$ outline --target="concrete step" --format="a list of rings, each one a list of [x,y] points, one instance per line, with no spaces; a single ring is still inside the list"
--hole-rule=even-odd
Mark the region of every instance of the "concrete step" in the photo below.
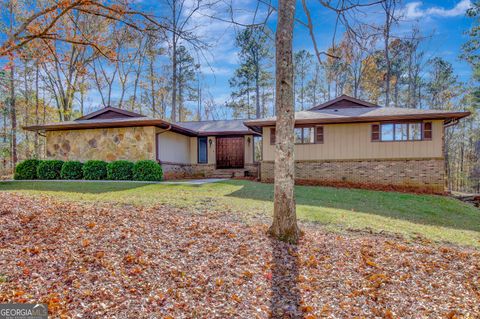
[[[217,169],[214,171],[212,176],[218,178],[227,178],[240,177],[244,177],[245,175],[245,171],[247,170],[241,169]]]

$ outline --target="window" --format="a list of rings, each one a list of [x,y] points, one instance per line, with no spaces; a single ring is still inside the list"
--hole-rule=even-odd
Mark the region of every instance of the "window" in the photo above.
[[[403,123],[405,124],[401,124],[397,123],[395,125],[394,123],[395,131],[395,140],[398,141],[404,141],[409,139],[408,132],[408,130],[409,124]]]
[[[382,141],[393,141],[394,139],[394,124],[385,124],[381,125],[381,134],[380,136]]]
[[[313,127],[296,127],[294,130],[294,140],[296,144],[311,144],[315,143],[315,128]]]
[[[302,138],[303,132],[303,128],[295,128],[294,131],[294,142],[297,144],[299,144],[303,142]]]
[[[253,139],[254,160],[255,164],[257,162],[260,162],[262,159],[262,145],[263,145],[261,136],[254,136]]]
[[[200,164],[204,164],[208,163],[208,138],[206,137],[199,137],[198,140],[198,163]]]
[[[312,127],[306,127],[308,128],[303,128],[303,143],[314,143],[315,141],[315,129]]]
[[[294,144],[304,144],[323,143],[324,139],[324,133],[323,126],[319,126],[315,127],[294,127]],[[275,144],[275,128],[270,128],[270,143],[271,145]]]
[[[423,123],[419,122],[414,122],[410,123],[393,123],[373,124],[372,126],[371,137],[372,141],[414,141],[427,140],[431,139],[432,133],[431,122],[427,122]]]
[[[409,133],[408,133],[410,141],[411,140],[422,140],[422,123],[410,123],[409,126]]]

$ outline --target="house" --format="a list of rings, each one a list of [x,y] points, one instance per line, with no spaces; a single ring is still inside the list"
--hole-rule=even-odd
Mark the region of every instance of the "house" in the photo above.
[[[417,188],[432,192],[443,192],[445,184],[444,145],[444,130],[470,114],[469,112],[459,112],[403,108],[383,107],[344,95],[335,99],[314,107],[309,110],[295,113],[295,177],[297,181],[324,184],[341,184],[377,186],[385,186],[410,189]],[[275,142],[275,117],[246,121],[245,125],[252,130],[263,135],[263,147],[260,174],[262,181],[272,181],[274,176]]]
[[[258,164],[254,163],[254,136],[260,134],[247,128],[241,120],[187,122],[171,123],[161,119],[151,118],[135,113],[113,107],[107,107],[98,111],[91,113],[72,121],[25,127],[26,130],[43,132],[46,138],[46,158],[52,159],[84,161],[94,159],[109,161],[122,159],[134,161],[146,159],[155,160],[162,164],[164,175],[167,179],[191,176],[226,176],[224,177],[251,175],[258,176]]]
[[[347,183],[351,184],[386,185],[402,188],[419,188],[433,192],[442,192],[444,188],[444,129],[470,114],[466,112],[383,107],[344,95],[308,110],[295,113],[295,177],[298,181],[315,182],[327,184]],[[28,130],[45,132],[46,140],[46,157],[65,160],[81,160],[97,159],[109,161],[121,159],[132,160],[148,159],[160,161],[167,178],[194,176],[227,176],[260,175],[262,181],[272,181],[274,176],[275,136],[276,117],[245,121],[239,120],[184,122],[173,123],[112,107],[107,107],[72,121],[25,127]],[[259,164],[254,161],[254,136],[262,136],[262,159]]]

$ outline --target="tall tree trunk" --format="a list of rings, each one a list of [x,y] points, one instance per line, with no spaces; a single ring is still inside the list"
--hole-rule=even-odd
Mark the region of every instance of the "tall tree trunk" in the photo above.
[[[39,70],[38,59],[36,62],[35,87],[35,125],[39,126],[39,91],[38,93],[39,87]],[[34,146],[35,158],[39,158],[39,147],[38,134],[39,133],[35,132],[34,139]]]
[[[177,33],[176,24],[177,20],[176,7],[176,0],[174,0],[172,4],[172,20],[173,24],[172,29],[172,101],[171,120],[176,123],[177,113],[177,36],[176,31]]]
[[[273,222],[269,230],[272,235],[282,240],[293,243],[297,242],[300,235],[300,231],[297,224],[294,190],[294,101],[292,47],[295,6],[295,0],[280,0],[278,8],[278,20],[276,34],[276,112],[277,116],[275,145],[276,145],[275,161],[274,206]]]
[[[300,83],[301,87],[300,95],[301,103],[301,110],[304,111],[304,77],[302,73],[301,80],[301,85]]]
[[[184,82],[183,84],[184,77],[182,77],[183,71],[182,65],[181,62],[179,66],[179,70],[178,75],[179,73],[180,77],[177,81],[178,83],[178,121],[180,122],[184,121],[184,113],[183,96],[183,92]]]
[[[6,143],[8,141],[7,134],[7,108],[5,108],[3,119],[3,135],[2,133],[3,141]],[[4,156],[3,159],[3,168],[6,172],[7,168],[7,156]]]
[[[16,131],[17,127],[16,112],[15,85],[15,63],[13,55],[9,55],[9,62],[11,66],[10,73],[10,105],[11,127],[11,160],[12,170],[14,170],[16,165],[17,159],[17,136]],[[9,35],[11,36],[13,33],[13,27],[15,15],[14,14],[14,6],[13,1],[10,1],[10,7],[9,5],[10,12],[10,16]]]
[[[256,102],[256,117],[257,119],[261,118],[260,96],[260,68],[258,59],[256,59],[255,64],[255,82]]]
[[[390,100],[390,89],[391,69],[391,64],[389,54],[389,29],[390,28],[386,27],[385,36],[385,58],[386,64],[385,85],[385,106],[389,108]]]
[[[153,116],[154,118],[157,114],[155,87],[155,83],[154,64],[154,58],[152,57],[149,62],[150,82],[150,91],[151,95],[152,109]]]
[[[202,91],[201,93],[200,78],[200,71],[198,71],[197,74],[197,120],[200,121],[202,120],[201,110],[202,96],[201,98]]]
[[[397,0],[386,0],[382,4],[385,14],[384,37],[384,54],[386,66],[385,83],[385,106],[389,108],[390,100],[390,91],[391,71],[391,67],[390,46],[389,48],[391,33],[391,28],[395,20],[395,8]]]
[[[26,58],[24,61],[24,70],[23,74],[24,78],[24,96],[25,100],[24,125],[29,125],[30,123],[29,109],[30,105],[30,98],[28,84],[28,74],[27,76],[28,68],[28,64]],[[24,154],[26,158],[30,158],[30,132],[25,132],[25,154]]]
[[[10,104],[11,126],[11,146],[12,154],[11,152],[12,169],[14,169],[17,161],[17,131],[16,133],[17,127],[16,108],[15,85],[15,78],[14,80],[15,74],[15,67],[13,58],[12,56],[11,61],[10,84]]]

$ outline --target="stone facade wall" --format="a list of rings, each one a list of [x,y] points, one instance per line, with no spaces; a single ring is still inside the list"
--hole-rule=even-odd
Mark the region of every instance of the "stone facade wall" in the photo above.
[[[155,160],[155,127],[150,126],[144,127],[136,127],[114,128],[75,130],[51,131],[47,131],[46,134],[47,147],[46,152],[46,157],[50,159],[71,160],[85,161],[94,159],[99,160],[112,161],[121,159],[134,161],[148,159]]]
[[[430,159],[366,160],[346,161],[296,161],[295,166],[295,178],[299,181],[317,181],[322,184],[326,184],[330,183],[334,185],[337,183],[351,184],[380,185],[412,189],[420,189],[433,192],[444,192],[444,181],[445,175],[444,164],[444,160],[440,158],[433,158]],[[273,180],[274,162],[270,161],[265,161],[261,163],[261,180],[265,182],[269,182]]]

